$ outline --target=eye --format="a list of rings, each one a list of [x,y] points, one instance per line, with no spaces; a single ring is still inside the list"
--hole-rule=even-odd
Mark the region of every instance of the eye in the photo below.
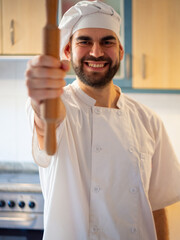
[[[110,47],[116,44],[114,41],[110,40],[106,40],[102,42],[102,45],[106,47]]]
[[[81,40],[83,41],[78,41],[77,45],[78,44],[80,46],[88,46],[92,43],[91,42],[86,40]]]

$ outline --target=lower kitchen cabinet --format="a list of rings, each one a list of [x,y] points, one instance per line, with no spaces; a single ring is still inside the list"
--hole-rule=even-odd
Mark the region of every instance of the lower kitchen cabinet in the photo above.
[[[132,0],[132,34],[133,76],[133,80],[132,84],[133,88],[141,88],[164,89],[180,89],[180,41],[180,0],[153,0],[149,1],[139,0]]]
[[[177,203],[172,205],[168,207],[167,208],[167,213],[169,228],[170,240],[179,240],[180,236],[179,230],[180,216],[180,202]]]

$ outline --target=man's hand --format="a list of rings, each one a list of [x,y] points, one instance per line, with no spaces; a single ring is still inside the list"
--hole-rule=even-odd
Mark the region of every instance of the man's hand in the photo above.
[[[66,73],[69,69],[69,61],[64,61],[60,62],[59,60],[53,57],[49,56],[41,55],[42,56],[37,56],[32,59],[28,62],[26,73],[26,83],[28,91],[28,95],[32,98],[31,99],[32,106],[35,112],[35,124],[38,137],[39,144],[41,149],[43,149],[44,137],[44,123],[41,117],[40,109],[40,105],[45,99],[49,99],[56,98],[60,97],[63,92],[63,88],[65,85],[64,76],[65,78]],[[61,107],[61,111],[59,123],[62,122],[65,116],[65,107],[61,101],[62,106]]]

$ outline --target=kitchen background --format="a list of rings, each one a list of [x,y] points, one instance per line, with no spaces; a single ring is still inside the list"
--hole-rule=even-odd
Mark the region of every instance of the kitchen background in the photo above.
[[[122,91],[126,93],[152,109],[161,117],[165,125],[179,160],[180,161],[180,69],[180,62],[179,58],[180,50],[180,0],[163,0],[155,1],[132,0],[116,1],[110,1],[117,10],[124,9],[121,13],[123,17],[122,22],[122,42],[125,47],[125,58],[121,68],[120,75],[116,77],[115,83],[122,87]],[[25,84],[25,79],[24,75],[27,63],[32,54],[39,54],[41,51],[41,36],[40,32],[44,23],[45,15],[44,10],[44,0],[39,1],[31,0],[0,0],[0,109],[1,113],[0,122],[0,171],[12,164],[16,169],[17,163],[23,167],[37,169],[31,154],[31,132],[26,113],[27,90]],[[169,217],[171,240],[178,240],[180,236],[179,228],[180,214],[180,204],[167,208]],[[62,1],[63,10],[76,1]],[[72,81],[74,73],[70,72],[66,82]]]

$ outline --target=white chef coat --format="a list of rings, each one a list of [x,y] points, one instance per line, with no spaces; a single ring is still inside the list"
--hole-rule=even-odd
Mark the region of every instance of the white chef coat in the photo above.
[[[180,200],[180,167],[177,160],[163,125],[158,116],[146,107],[125,95],[121,93],[117,105],[119,109],[114,109],[95,106],[95,101],[81,90],[76,81],[71,85],[65,87],[62,99],[66,107],[67,116],[57,130],[58,149],[56,155],[51,157],[39,149],[36,132],[34,130],[33,145],[33,154],[35,162],[39,165],[40,179],[45,202],[44,215],[44,240],[141,240],[157,240],[153,220],[152,211],[162,208]],[[34,114],[29,114],[32,120]],[[33,110],[29,107],[29,113]]]

